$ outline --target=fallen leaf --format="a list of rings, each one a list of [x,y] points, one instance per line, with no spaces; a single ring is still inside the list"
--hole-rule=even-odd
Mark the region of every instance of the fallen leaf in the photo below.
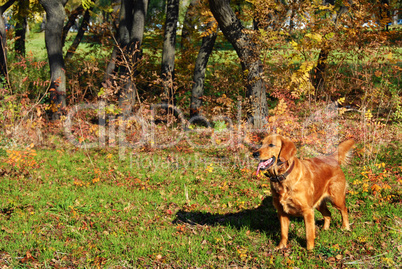
[[[328,260],[328,262],[332,263],[335,262],[335,257],[329,257]]]
[[[27,250],[26,255],[21,261],[23,263],[27,263],[25,262],[32,261],[32,262],[36,261],[35,259],[29,251],[28,252]]]

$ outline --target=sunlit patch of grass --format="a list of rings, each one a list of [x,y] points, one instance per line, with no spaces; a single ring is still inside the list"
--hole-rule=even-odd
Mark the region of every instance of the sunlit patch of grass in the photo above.
[[[229,151],[225,157],[225,151],[221,149],[185,153],[185,150],[160,150],[127,154],[122,159],[117,149],[105,148],[101,149],[79,150],[70,146],[64,146],[57,149],[36,149],[34,159],[37,165],[35,173],[25,174],[9,168],[6,161],[16,157],[10,153],[1,156],[0,207],[0,264],[14,267],[46,265],[72,267],[148,266],[205,267],[254,266],[258,268],[273,267],[290,267],[309,268],[313,266],[327,267],[376,265],[381,266],[393,266],[400,263],[401,215],[400,198],[395,196],[389,200],[384,200],[387,195],[394,195],[400,192],[400,168],[390,165],[389,154],[380,155],[377,162],[365,169],[357,164],[358,159],[344,171],[351,186],[347,198],[352,231],[341,231],[341,218],[336,209],[332,208],[333,220],[329,231],[322,231],[321,214],[316,211],[317,229],[316,247],[312,253],[305,250],[305,228],[302,218],[291,218],[289,249],[282,251],[273,251],[280,238],[279,224],[270,196],[268,179],[254,175],[255,168],[252,159],[241,166]],[[393,189],[386,189],[380,182],[390,185]],[[382,189],[372,188],[375,184]],[[387,176],[379,177],[385,171]]]

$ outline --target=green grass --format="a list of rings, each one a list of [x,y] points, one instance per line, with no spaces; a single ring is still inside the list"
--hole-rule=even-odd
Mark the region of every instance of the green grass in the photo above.
[[[15,164],[26,164],[19,168],[3,163],[12,158],[11,153],[2,154],[0,190],[0,265],[14,267],[104,267],[187,267],[191,266],[206,267],[253,266],[260,268],[274,267],[281,268],[285,266],[302,268],[321,267],[394,267],[401,263],[401,207],[400,168],[391,167],[386,181],[393,189],[382,191],[382,198],[374,195],[370,189],[364,190],[365,177],[361,173],[358,155],[350,167],[345,170],[351,191],[347,197],[352,230],[348,232],[340,229],[341,223],[340,214],[331,208],[334,218],[329,231],[322,231],[321,215],[316,212],[317,228],[316,248],[311,253],[305,250],[304,222],[299,217],[291,220],[289,249],[275,253],[274,248],[279,242],[279,223],[272,205],[268,181],[253,175],[255,163],[248,159],[247,153],[231,152],[225,149],[195,152],[190,149],[136,152],[131,158],[127,151],[124,161],[115,149],[105,149],[79,150],[67,144],[54,149],[36,149],[36,156],[27,154],[19,160],[15,159]],[[390,157],[385,149],[377,162],[388,161]],[[395,162],[400,164],[401,151],[399,146],[399,159]],[[386,202],[386,195],[394,195]]]
[[[44,32],[38,33],[31,32],[29,36],[26,41],[26,49],[27,55],[33,54],[36,58],[41,59],[47,59],[47,54],[45,42]]]
[[[45,31],[39,33],[31,32],[28,37],[26,41],[26,49],[27,55],[33,55],[35,59],[47,61],[47,54],[45,40]],[[77,53],[82,53],[87,54],[91,52],[90,47],[92,43],[86,41],[86,35],[80,44],[77,49]],[[65,45],[63,48],[65,53],[72,43],[77,33],[69,33],[66,39]]]

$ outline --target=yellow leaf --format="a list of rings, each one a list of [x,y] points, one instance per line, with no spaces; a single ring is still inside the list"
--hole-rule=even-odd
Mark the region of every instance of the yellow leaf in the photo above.
[[[343,98],[340,98],[336,101],[340,104],[343,104],[345,100],[345,97],[341,97]]]
[[[263,38],[267,37],[267,31],[266,31],[263,29],[259,29],[260,33]]]
[[[305,36],[319,43],[321,43],[322,39],[322,38],[321,34],[317,33],[307,33]]]
[[[379,192],[382,188],[376,184],[375,184],[371,187],[372,191]]]
[[[298,50],[299,48],[299,44],[298,43],[294,41],[290,41],[290,43],[295,50]]]
[[[285,113],[287,109],[287,105],[285,101],[283,100],[285,99],[280,99],[278,104],[275,108],[274,111],[275,115],[280,115]]]
[[[319,5],[319,10],[332,10],[333,9],[333,5]]]
[[[382,73],[381,71],[377,70],[378,71],[374,71],[376,72],[374,73],[376,77],[381,77]]]
[[[333,32],[331,32],[327,34],[324,36],[328,39],[332,39],[335,35],[335,33]]]
[[[370,120],[373,116],[371,112],[371,110],[367,110],[369,111],[365,112],[365,118],[368,120]]]
[[[309,74],[307,73],[310,71],[315,67],[316,63],[313,61],[305,61],[307,62],[303,62],[298,71],[301,72]]]

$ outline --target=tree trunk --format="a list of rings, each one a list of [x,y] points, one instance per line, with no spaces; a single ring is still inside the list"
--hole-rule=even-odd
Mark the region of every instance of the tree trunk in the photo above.
[[[18,9],[17,13],[15,17],[17,21],[15,31],[15,42],[14,46],[15,50],[16,53],[22,56],[25,56],[26,52],[25,45],[26,35],[28,24],[27,17],[29,10],[29,0],[20,0],[19,2]]]
[[[380,21],[386,21],[385,26],[385,31],[389,31],[389,22],[391,22],[391,15],[389,3],[389,0],[381,0],[380,11]]]
[[[118,34],[117,37],[117,41],[116,39],[117,44],[113,47],[113,52],[112,50],[111,58],[106,68],[104,76],[104,81],[105,85],[107,85],[111,83],[112,77],[114,73],[115,71],[116,73],[116,63],[117,57],[120,51],[117,45],[120,44],[120,39]],[[117,29],[117,33],[119,31],[117,25],[119,25],[119,20],[118,16],[110,16],[108,12],[107,15],[107,19],[103,22],[108,22],[110,18],[114,18],[114,19],[111,23],[114,27],[114,29]],[[112,0],[113,13],[117,14],[118,10],[119,10],[121,5],[121,1],[119,0]],[[113,31],[112,34],[113,36]]]
[[[3,13],[4,12],[0,11],[0,36],[1,40],[0,49],[0,71],[1,77],[0,81],[1,83],[3,78],[4,79],[8,82],[8,78],[7,59],[7,52],[6,45],[7,47],[6,32],[6,26],[3,17]]]
[[[258,50],[256,46],[249,36],[245,32],[245,30],[240,21],[236,16],[231,7],[229,0],[209,0],[211,10],[215,18],[218,22],[220,28],[225,36],[232,45],[240,59],[243,71],[246,81],[247,95],[251,100],[253,115],[254,126],[257,128],[263,128],[268,114],[268,109],[265,86],[261,77],[262,68]]]
[[[326,48],[322,48],[319,54],[316,67],[314,69],[313,81],[313,85],[317,92],[318,91],[322,91],[324,88],[325,79],[324,76],[327,65],[326,64],[329,54],[329,50]]]
[[[62,41],[63,46],[64,46],[66,38],[71,27],[75,25],[77,17],[83,13],[84,11],[84,7],[81,5],[78,7],[70,13],[69,17],[67,22],[63,28]]]
[[[77,34],[73,42],[69,48],[66,54],[66,60],[68,60],[72,58],[77,48],[81,42],[83,38],[89,24],[90,14],[90,10],[86,10],[80,26],[78,30]]]
[[[145,23],[147,13],[148,5],[148,0],[137,0],[134,4],[133,16],[133,20],[132,24],[130,28],[130,42],[129,46],[130,50],[129,51],[132,58],[131,61],[133,62],[134,74],[136,77],[137,73],[137,67],[138,63],[141,58],[142,51],[141,50],[141,46],[143,39]]]
[[[120,46],[123,51],[124,55],[120,54],[118,55],[119,69],[119,76],[122,81],[122,85],[120,85],[119,94],[119,106],[126,114],[131,113],[132,107],[135,103],[134,86],[132,80],[132,72],[130,72],[130,68],[131,64],[129,61],[131,52],[130,49],[131,36],[130,35],[130,30],[133,25],[133,21],[134,1],[128,0],[122,0],[120,14],[119,34]]]
[[[194,25],[193,20],[194,22],[193,16],[194,18],[193,14],[195,10],[196,4],[200,1],[198,0],[191,0],[191,1],[188,7],[183,21],[183,25],[181,37],[181,41],[180,46],[182,50],[186,50],[191,44],[191,35],[194,30]]]
[[[14,0],[8,0],[4,5],[0,6],[0,75],[2,79],[3,77],[8,84],[8,74],[7,65],[6,36],[6,28],[5,21],[3,17],[4,12],[16,1]]]
[[[174,105],[174,88],[173,84],[174,78],[174,68],[175,54],[176,34],[177,24],[179,13],[179,0],[167,0],[166,7],[166,17],[162,58],[161,75],[165,96],[164,102],[168,104]]]
[[[51,76],[50,87],[50,96],[53,107],[52,108],[52,115],[54,119],[58,117],[60,111],[62,111],[66,105],[66,83],[65,68],[62,47],[63,47],[62,40],[62,36],[65,13],[64,7],[67,1],[68,0],[39,0],[46,12],[46,17],[45,40],[48,56]]]
[[[292,8],[290,12],[291,12],[289,18],[289,34],[292,34],[295,24],[294,26],[294,18],[296,14],[294,13],[296,13],[294,9],[294,7],[290,7]]]
[[[121,88],[119,91],[119,106],[123,109],[124,113],[130,113],[135,102],[136,92],[135,83],[132,81],[137,74],[137,67],[138,63],[141,58],[141,53],[140,48],[142,43],[146,16],[148,5],[148,0],[123,0],[121,5],[119,31],[119,45],[125,54],[119,56],[119,76],[123,81]]]
[[[107,65],[104,76],[104,82],[106,83],[105,85],[109,84],[110,82],[113,78],[114,73],[116,70],[116,65],[117,57],[119,53],[119,50],[117,46],[114,46],[110,59],[109,63]]]
[[[317,66],[314,68],[313,73],[312,84],[316,91],[323,91],[325,87],[325,74],[327,66],[327,64],[326,63],[329,55],[330,49],[325,43],[324,46],[321,50],[319,54],[317,62]],[[334,22],[335,26],[336,27],[338,20],[342,14],[346,13],[348,8],[344,6],[340,6],[338,12],[333,16],[332,21]],[[323,0],[323,5],[335,5],[335,1],[333,0]],[[318,96],[318,94],[315,95]]]
[[[204,85],[206,69],[209,57],[212,52],[215,41],[217,36],[217,32],[213,32],[208,35],[203,37],[201,47],[195,64],[194,75],[194,84],[192,88],[191,102],[190,109],[190,118],[194,117],[199,115],[199,111],[201,107],[202,103],[202,98],[204,94]]]
[[[25,56],[26,52],[25,44],[27,27],[28,25],[27,18],[25,17],[26,18],[21,18],[21,21],[17,22],[15,32],[15,45],[14,43],[16,53],[22,56]]]

